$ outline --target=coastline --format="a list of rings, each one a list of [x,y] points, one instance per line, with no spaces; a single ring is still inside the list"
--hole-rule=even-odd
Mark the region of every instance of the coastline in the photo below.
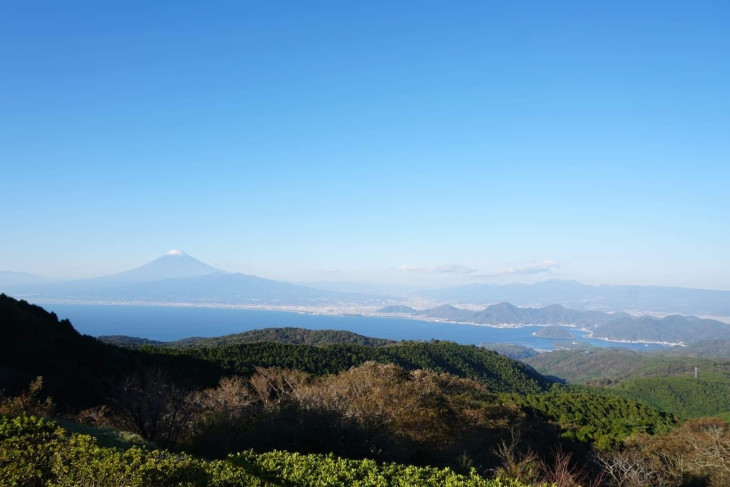
[[[675,342],[647,340],[634,340],[595,336],[591,330],[582,325],[570,324],[513,323],[493,324],[454,321],[402,313],[377,313],[378,306],[369,307],[353,303],[325,306],[272,305],[261,304],[205,303],[158,302],[142,301],[86,300],[42,298],[38,299],[31,296],[21,297],[19,298],[46,305],[58,304],[71,305],[96,306],[123,306],[218,309],[272,311],[318,316],[357,316],[365,318],[390,318],[438,323],[484,327],[498,329],[517,329],[527,327],[538,327],[557,326],[569,328],[583,333],[582,338],[599,340],[609,343],[616,343],[656,345],[671,347],[676,346],[683,347],[687,345],[683,342]]]

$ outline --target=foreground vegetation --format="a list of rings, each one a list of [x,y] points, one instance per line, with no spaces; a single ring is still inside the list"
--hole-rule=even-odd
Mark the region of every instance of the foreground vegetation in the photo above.
[[[338,458],[331,455],[304,455],[276,451],[260,454],[249,451],[229,456],[226,460],[202,461],[188,455],[137,447],[125,449],[100,447],[94,437],[87,435],[71,434],[53,422],[22,415],[12,418],[0,416],[0,485],[11,487],[48,485],[75,487],[103,486],[107,487],[190,486],[230,487],[257,486],[333,486],[342,485],[365,486],[436,486],[495,487],[526,487],[522,483],[512,480],[488,480],[475,474],[459,475],[447,469],[423,468],[393,464],[381,464],[368,460],[357,461]]]

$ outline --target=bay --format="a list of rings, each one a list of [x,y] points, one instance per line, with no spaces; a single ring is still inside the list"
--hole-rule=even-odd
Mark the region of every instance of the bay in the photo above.
[[[69,304],[42,304],[46,309],[54,311],[60,318],[68,318],[80,333],[94,336],[107,335],[126,335],[164,341],[169,341],[190,337],[212,337],[271,327],[295,327],[316,330],[330,329],[351,331],[366,336],[396,340],[448,340],[463,344],[500,343],[511,343],[542,350],[553,350],[556,343],[580,342],[599,347],[622,347],[636,350],[661,349],[663,345],[614,342],[584,337],[582,332],[571,329],[576,338],[567,341],[531,336],[540,326],[527,326],[516,328],[502,328],[395,318],[356,316],[349,315],[341,316],[307,314],[278,311],[218,308],[110,305]]]

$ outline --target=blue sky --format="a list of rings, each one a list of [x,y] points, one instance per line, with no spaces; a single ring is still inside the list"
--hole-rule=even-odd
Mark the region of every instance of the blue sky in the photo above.
[[[461,283],[576,279],[589,283],[661,284],[730,289],[730,5],[726,2],[93,2],[27,2],[5,5],[0,20],[0,226],[0,268],[58,277],[83,277],[124,270],[176,248],[224,269],[295,281],[337,280],[446,285]]]

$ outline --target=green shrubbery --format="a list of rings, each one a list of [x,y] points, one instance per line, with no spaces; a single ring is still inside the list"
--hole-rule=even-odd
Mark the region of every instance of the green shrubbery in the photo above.
[[[371,460],[347,460],[328,455],[304,455],[276,451],[260,455],[250,451],[231,456],[226,460],[204,461],[187,455],[136,447],[126,449],[104,448],[99,446],[94,438],[86,435],[70,434],[53,422],[30,416],[21,415],[16,417],[0,416],[0,485],[11,487],[28,487],[46,485],[58,487],[131,487],[204,486],[217,487],[285,485],[290,486],[454,486],[477,487],[527,487],[516,481],[489,480],[475,474],[459,475],[447,469],[423,468],[393,464],[379,464]]]
[[[603,450],[613,450],[627,437],[642,433],[655,434],[669,431],[676,425],[677,419],[669,414],[635,401],[601,394],[556,391],[546,394],[518,395],[507,396],[526,411],[534,413],[548,420],[556,422],[564,429],[563,436],[569,439],[592,444]]]
[[[334,455],[305,455],[276,451],[257,455],[250,451],[231,456],[228,460],[235,464],[244,466],[250,471],[255,471],[266,478],[270,476],[299,485],[312,485],[323,486],[327,485],[390,486],[418,486],[513,487],[522,487],[526,485],[518,481],[498,479],[488,480],[474,473],[467,475],[458,475],[448,469],[408,466],[393,463],[379,464],[372,460],[352,460],[335,457]]]

